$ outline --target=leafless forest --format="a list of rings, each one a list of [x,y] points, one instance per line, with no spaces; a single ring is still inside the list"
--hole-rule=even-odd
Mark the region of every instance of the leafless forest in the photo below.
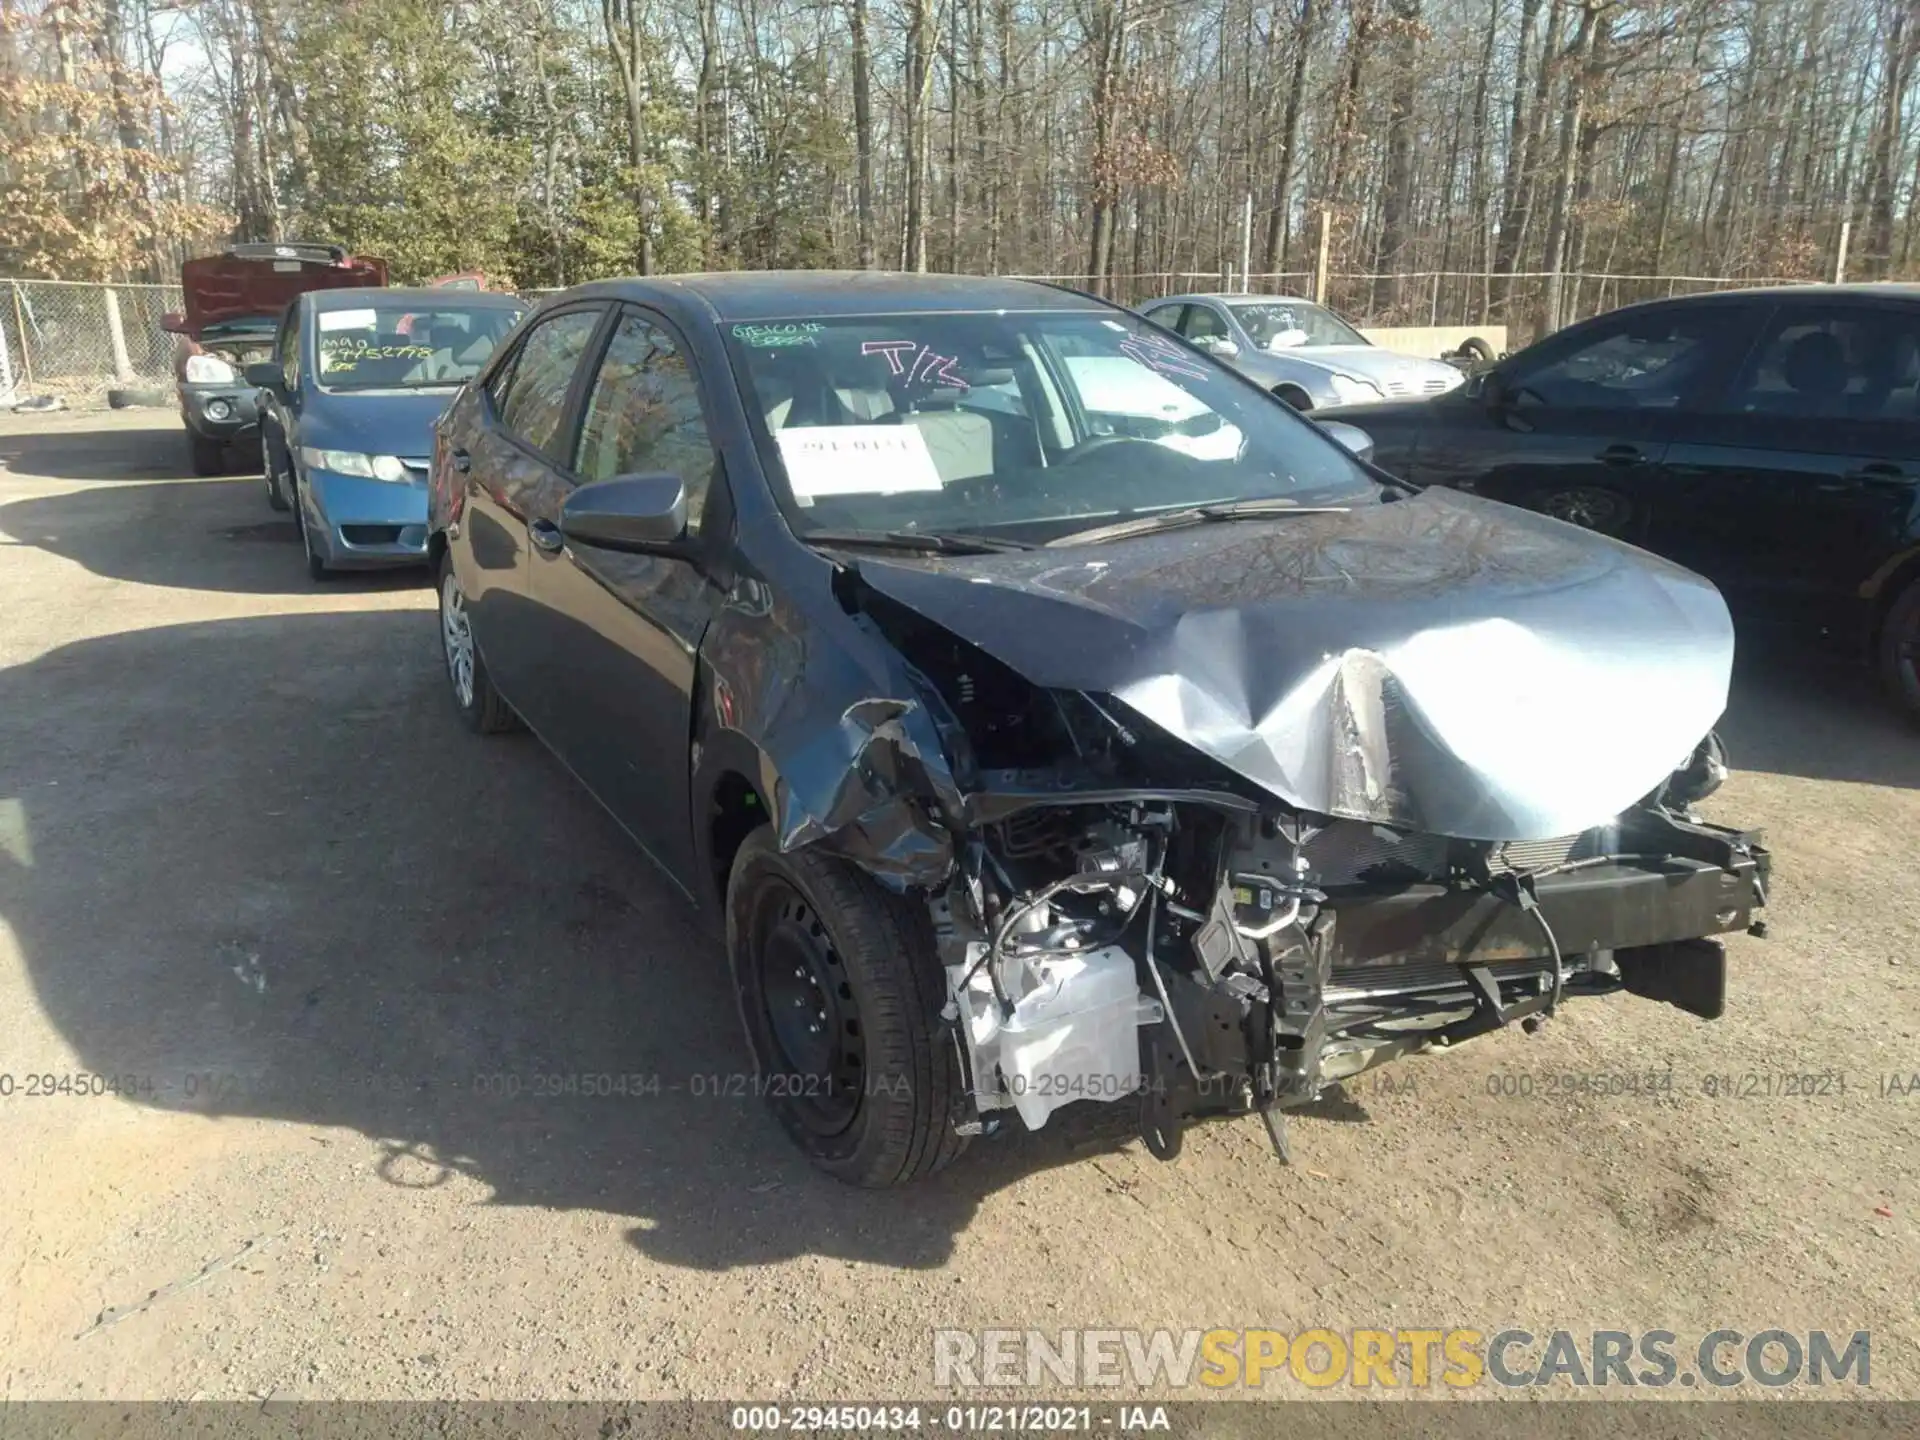
[[[224,238],[328,238],[389,257],[402,278],[473,267],[529,288],[611,273],[742,266],[877,266],[1050,275],[1130,299],[1252,273],[1260,287],[1304,286],[1325,235],[1336,303],[1380,322],[1481,317],[1539,326],[1703,280],[1831,277],[1846,228],[1850,279],[1920,275],[1919,0],[172,0],[0,0],[0,275],[167,279],[182,251]]]

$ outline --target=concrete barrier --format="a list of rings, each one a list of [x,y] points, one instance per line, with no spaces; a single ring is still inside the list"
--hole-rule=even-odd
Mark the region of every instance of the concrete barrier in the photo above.
[[[1496,356],[1507,350],[1507,327],[1503,325],[1477,326],[1403,327],[1361,328],[1361,333],[1374,344],[1399,353],[1427,358],[1437,358],[1444,352],[1454,350],[1466,339],[1477,336],[1489,345]]]

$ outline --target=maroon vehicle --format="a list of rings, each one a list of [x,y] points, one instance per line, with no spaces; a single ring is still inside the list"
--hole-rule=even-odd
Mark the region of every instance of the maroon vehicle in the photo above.
[[[350,255],[341,246],[299,242],[236,245],[222,253],[190,259],[181,266],[185,310],[163,316],[162,327],[180,337],[174,364],[177,390],[193,474],[207,476],[226,472],[231,450],[257,452],[259,441],[255,388],[244,380],[245,365],[270,359],[279,319],[289,303],[300,294],[319,289],[386,285],[387,267],[385,260]],[[276,508],[285,509],[285,500],[269,491]]]

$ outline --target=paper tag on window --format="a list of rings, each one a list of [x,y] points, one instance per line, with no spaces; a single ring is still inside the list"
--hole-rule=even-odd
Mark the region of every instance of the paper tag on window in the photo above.
[[[823,496],[941,490],[941,480],[920,429],[909,425],[856,425],[782,429],[775,436],[797,502],[804,506]]]
[[[323,311],[318,316],[318,327],[322,332],[342,330],[376,328],[377,314],[373,308],[335,311]]]

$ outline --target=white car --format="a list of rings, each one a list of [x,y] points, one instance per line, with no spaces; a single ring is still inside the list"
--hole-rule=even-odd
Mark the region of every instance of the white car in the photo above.
[[[1464,383],[1465,373],[1447,362],[1404,355],[1374,345],[1332,311],[1303,299],[1241,294],[1194,294],[1165,298],[1139,308],[1144,317],[1179,334],[1301,410],[1442,395]]]

